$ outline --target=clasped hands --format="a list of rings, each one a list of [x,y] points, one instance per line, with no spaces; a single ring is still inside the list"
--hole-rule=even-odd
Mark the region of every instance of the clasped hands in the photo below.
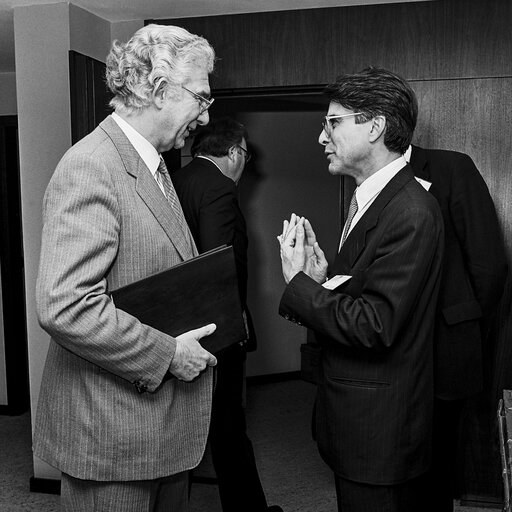
[[[278,235],[277,238],[280,244],[280,252],[282,264],[282,273],[287,285],[295,275],[301,271],[317,282],[324,283],[327,273],[328,263],[321,248],[319,246],[313,229],[309,221],[303,217],[292,214],[289,221],[284,219],[282,234]]]

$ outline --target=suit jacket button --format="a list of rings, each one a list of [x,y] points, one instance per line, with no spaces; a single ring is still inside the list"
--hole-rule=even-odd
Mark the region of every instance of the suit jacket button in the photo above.
[[[147,391],[147,386],[145,385],[140,381],[136,381],[134,384],[138,392],[139,393],[143,393]]]

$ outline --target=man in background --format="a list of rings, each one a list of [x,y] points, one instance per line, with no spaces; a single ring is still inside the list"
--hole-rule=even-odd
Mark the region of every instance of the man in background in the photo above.
[[[456,463],[461,414],[466,399],[482,390],[485,382],[484,375],[489,373],[492,351],[492,341],[487,337],[504,288],[507,272],[506,257],[499,225],[493,202],[485,182],[469,156],[458,152],[426,149],[411,145],[405,154],[416,176],[437,200],[441,208],[445,229],[445,249],[434,336],[434,383],[435,387],[433,453],[430,488],[436,491],[427,494],[425,499],[430,500],[430,510],[438,512],[453,512],[456,482]]]
[[[168,268],[198,254],[160,153],[183,146],[187,135],[199,125],[208,124],[210,100],[209,74],[213,71],[214,50],[206,40],[179,27],[149,25],[137,31],[126,44],[114,42],[108,56],[106,76],[115,112],[63,156],[49,183],[44,199],[42,244],[37,289],[37,309],[41,326],[52,336],[41,385],[34,435],[34,454],[62,471],[61,499],[64,511],[81,512],[188,512],[188,470],[196,466],[203,456],[208,433],[214,372],[207,367],[216,364],[216,358],[200,346],[199,339],[213,332],[214,324],[173,337],[141,323],[136,318],[117,308],[109,296],[111,291]]]
[[[248,240],[245,220],[239,205],[237,185],[250,155],[247,148],[247,134],[244,126],[230,117],[212,121],[195,136],[191,149],[193,160],[181,169],[173,173],[172,178],[189,226],[200,253],[225,244],[233,246],[238,279],[240,300],[247,319],[249,338],[243,346],[237,345],[218,355],[217,378],[213,401],[209,439],[213,463],[217,477],[223,512],[248,512],[281,511],[279,506],[268,507],[257,470],[252,444],[246,433],[246,423],[243,402],[246,350],[254,350],[256,346],[256,337],[247,305],[247,256]]]
[[[355,74],[341,76],[325,90],[330,102],[319,141],[324,146],[330,174],[353,176],[356,186],[340,242],[340,249],[329,272],[331,279],[326,282],[328,264],[308,220],[294,214],[284,224],[280,240],[283,275],[287,285],[280,303],[280,315],[313,330],[321,347],[321,373],[316,402],[316,436],[320,454],[334,473],[339,512],[366,512],[370,511],[407,512],[422,510],[425,494],[424,476],[430,466],[433,393],[433,330],[443,251],[443,222],[438,204],[415,179],[403,156],[411,141],[417,118],[417,102],[413,91],[402,78],[384,69],[369,68]]]

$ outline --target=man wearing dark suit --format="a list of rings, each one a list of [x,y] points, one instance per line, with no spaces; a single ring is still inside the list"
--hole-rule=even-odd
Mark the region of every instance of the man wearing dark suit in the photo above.
[[[428,494],[431,510],[438,512],[453,512],[456,462],[460,418],[465,399],[481,391],[484,383],[484,370],[492,351],[487,335],[502,294],[507,273],[507,263],[499,225],[493,202],[485,182],[469,156],[455,151],[429,150],[412,145],[405,154],[415,174],[439,203],[443,215],[445,230],[445,242],[444,265],[438,303],[434,340],[434,379],[435,391],[434,410],[433,465],[431,472],[431,487],[437,490]]]
[[[208,123],[209,74],[213,69],[214,51],[206,40],[179,27],[148,25],[136,32],[127,43],[114,42],[107,58],[107,82],[114,96],[111,104],[116,110],[92,132],[68,150],[59,163],[46,190],[43,208],[42,244],[36,296],[39,321],[51,338],[43,375],[34,430],[34,454],[62,471],[61,499],[63,511],[156,512],[188,512],[188,471],[200,462],[206,445],[212,400],[214,356],[202,348],[198,339],[213,332],[214,324],[173,337],[140,322],[137,318],[115,307],[109,292],[198,255],[160,152],[184,146],[187,135],[199,125]]]
[[[213,120],[197,134],[191,148],[193,159],[189,164],[174,173],[172,177],[189,226],[200,253],[204,252],[224,244],[233,246],[238,279],[241,303],[246,315],[249,334],[247,345],[234,347],[218,356],[216,388],[214,394],[209,439],[214,467],[216,472],[223,512],[246,512],[281,511],[280,507],[274,506],[268,507],[258,474],[251,441],[247,437],[245,415],[243,405],[244,365],[247,350],[254,350],[256,346],[255,333],[247,306],[247,252],[248,242],[245,220],[238,202],[237,184],[250,157],[247,148],[247,134],[243,125],[230,118],[224,118]]]
[[[352,176],[357,186],[352,199],[339,250],[329,273],[331,279],[325,283],[328,265],[308,220],[294,215],[284,223],[280,239],[283,274],[287,285],[280,303],[280,315],[313,329],[322,348],[322,368],[316,403],[316,436],[320,454],[334,472],[339,511],[348,512],[408,512],[421,510],[424,497],[424,476],[430,464],[433,387],[433,330],[443,251],[443,223],[438,203],[415,179],[403,156],[411,140],[417,117],[417,103],[414,93],[403,79],[383,69],[369,68],[357,74],[341,76],[326,89],[330,104],[319,141],[325,148],[331,174]]]

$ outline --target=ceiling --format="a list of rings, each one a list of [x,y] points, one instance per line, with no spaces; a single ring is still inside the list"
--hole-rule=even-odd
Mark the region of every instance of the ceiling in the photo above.
[[[421,1],[426,0],[73,0],[72,3],[111,22],[143,19],[158,19],[256,12],[343,6]],[[0,72],[15,72],[14,43],[13,8],[17,6],[54,3],[59,3],[51,0],[0,0]]]

